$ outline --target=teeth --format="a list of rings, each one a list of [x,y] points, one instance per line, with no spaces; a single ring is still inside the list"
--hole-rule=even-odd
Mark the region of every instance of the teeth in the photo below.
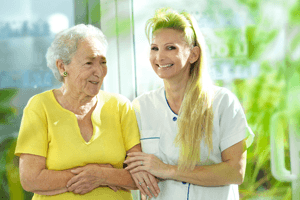
[[[164,68],[172,66],[174,64],[169,64],[167,65],[162,65],[158,66]]]

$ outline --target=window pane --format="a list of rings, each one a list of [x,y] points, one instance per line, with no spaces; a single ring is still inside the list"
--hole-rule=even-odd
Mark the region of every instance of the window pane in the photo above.
[[[19,88],[19,95],[15,101],[18,107],[25,104],[32,95],[50,88],[58,87],[60,84],[54,77],[51,71],[46,64],[45,54],[53,39],[56,33],[63,29],[68,28],[74,25],[74,11],[73,0],[55,0],[51,1],[45,0],[17,0],[13,1],[6,1],[0,8],[0,64],[0,88]]]

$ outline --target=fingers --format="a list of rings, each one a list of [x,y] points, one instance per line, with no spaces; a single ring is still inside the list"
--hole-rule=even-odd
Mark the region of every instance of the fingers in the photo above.
[[[158,181],[152,174],[148,173],[148,175],[147,175],[149,179],[150,184],[148,184],[152,186],[152,189],[150,186],[151,191],[153,192],[156,197],[157,197],[160,192],[160,189],[158,185]]]
[[[144,165],[144,162],[143,162],[139,160],[140,161],[132,162],[124,169],[128,170],[135,169],[133,168],[139,167]]]
[[[124,162],[125,164],[129,164],[133,162],[139,161],[143,161],[147,159],[146,158],[145,156],[134,156],[136,157],[131,157],[125,160]]]
[[[78,181],[80,177],[79,176],[75,176],[71,178],[68,182],[66,186],[68,189],[75,183],[78,182]]]
[[[114,186],[107,186],[110,188],[115,192],[119,191],[118,190],[118,187]]]
[[[146,193],[143,188],[142,188],[140,184],[142,184],[142,179],[141,178],[137,178],[138,175],[137,174],[132,176],[134,181],[135,181],[135,183],[138,188],[143,195],[146,195]]]
[[[146,167],[138,166],[140,167],[136,167],[130,170],[129,172],[132,174],[144,171],[147,171],[148,173],[148,169]],[[127,167],[124,169],[129,170]]]
[[[147,196],[142,194],[141,196],[141,200],[147,200]]]
[[[144,180],[143,173],[136,173],[134,176],[136,177],[135,182],[137,186],[141,192],[141,193],[150,197],[152,197],[152,195],[148,188],[147,187],[147,186]]]
[[[146,184],[147,189],[151,192],[150,193],[156,197],[157,197],[159,193],[160,192],[156,190],[154,186],[156,184],[157,186],[157,183],[154,177],[154,180],[152,180],[150,179],[150,175],[149,177],[148,174],[144,175],[144,179]]]
[[[77,193],[76,192],[74,191],[78,190],[77,192],[79,191],[79,184],[77,181],[74,181],[73,183],[69,185],[70,184],[67,184],[67,188],[69,192]],[[71,181],[73,179],[72,177]]]
[[[74,174],[78,174],[83,171],[83,167],[79,167],[75,169],[73,169],[70,171]]]
[[[146,153],[142,152],[130,152],[132,153],[128,153],[127,156],[132,157],[139,156],[143,156],[148,155]]]
[[[143,195],[146,195],[150,197],[151,199],[153,196],[157,197],[160,191],[156,180],[154,176],[144,171],[145,172],[141,172],[133,174],[132,175],[132,176],[137,186]]]

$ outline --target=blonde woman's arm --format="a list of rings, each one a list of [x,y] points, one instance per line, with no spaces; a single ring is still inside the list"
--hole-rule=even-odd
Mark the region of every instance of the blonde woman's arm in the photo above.
[[[129,165],[126,169],[131,171],[131,173],[135,173],[139,171],[146,171],[152,174],[157,177],[164,179],[171,179],[190,183],[203,186],[219,186],[233,184],[241,184],[243,181],[245,172],[246,164],[246,155],[245,142],[241,141],[230,147],[226,149],[222,153],[222,162],[218,164],[209,165],[205,166],[196,166],[194,170],[190,171],[179,171],[177,166],[165,164],[156,157],[154,155],[142,153],[136,153],[128,154],[131,158],[125,161]],[[139,165],[142,160],[143,162],[143,166]]]

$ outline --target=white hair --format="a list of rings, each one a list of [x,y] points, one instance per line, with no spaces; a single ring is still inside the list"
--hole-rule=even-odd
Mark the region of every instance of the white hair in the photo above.
[[[88,37],[93,37],[99,40],[103,46],[106,51],[107,47],[107,41],[105,36],[100,29],[92,25],[79,24],[71,28],[64,30],[60,32],[55,36],[54,40],[51,45],[48,49],[46,55],[47,65],[52,71],[55,77],[58,81],[63,82],[63,78],[60,74],[58,69],[56,65],[56,60],[58,59],[62,60],[65,65],[68,65],[71,61],[75,53],[76,53],[79,42]]]

